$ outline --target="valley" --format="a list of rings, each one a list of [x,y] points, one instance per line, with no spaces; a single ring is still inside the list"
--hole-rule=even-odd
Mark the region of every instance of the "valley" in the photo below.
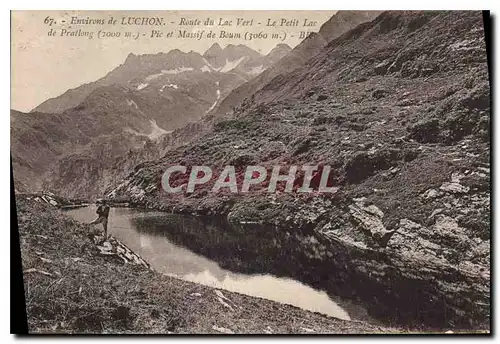
[[[230,45],[223,49],[215,43],[203,56],[194,52],[186,53],[178,50],[152,55],[137,56],[130,54],[124,63],[103,78],[67,92],[57,98],[50,99],[37,107],[36,112],[25,114],[12,110],[11,115],[11,126],[14,170],[17,188],[21,191],[34,191],[49,190],[67,197],[77,197],[90,198],[102,195],[113,179],[118,180],[127,174],[122,172],[125,166],[119,165],[131,155],[142,155],[142,159],[159,158],[159,154],[169,148],[174,130],[185,132],[187,128],[194,128],[189,124],[201,120],[218,105],[219,101],[238,85],[255,76],[255,67],[264,68],[282,56],[274,51],[268,56],[264,56],[246,47]],[[288,46],[282,45],[277,49],[290,50]]]

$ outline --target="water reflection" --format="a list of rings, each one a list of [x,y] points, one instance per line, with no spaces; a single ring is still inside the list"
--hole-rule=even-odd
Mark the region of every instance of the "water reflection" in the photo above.
[[[323,258],[332,255],[323,243],[311,233],[296,231],[285,231],[277,228],[253,224],[233,226],[222,220],[213,218],[192,217],[124,208],[111,208],[109,230],[111,234],[119,239],[145,259],[157,271],[191,281],[248,295],[265,298],[344,319],[366,319],[366,315],[360,308],[334,298],[322,290],[332,290],[333,286],[331,266]],[[71,216],[80,221],[90,221],[96,212],[94,206],[67,211]]]

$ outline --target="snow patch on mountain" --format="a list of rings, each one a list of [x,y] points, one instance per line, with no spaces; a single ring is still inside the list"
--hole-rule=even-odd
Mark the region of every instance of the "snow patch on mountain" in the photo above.
[[[142,83],[138,85],[137,88],[138,91],[143,89],[147,87],[148,85],[148,83]]]
[[[205,67],[207,67],[212,71],[219,71],[220,68],[216,68],[209,62],[204,58],[203,59],[203,60],[206,65],[203,68],[202,66],[202,71],[204,71]]]
[[[244,56],[240,58],[239,59],[230,61],[227,59],[226,58],[226,63],[223,67],[219,69],[219,72],[221,72],[225,73],[230,71],[238,66],[245,58],[245,56]]]
[[[162,73],[165,74],[179,74],[183,72],[189,71],[193,71],[195,69],[191,67],[179,67],[181,68],[177,68],[168,70],[162,70]]]
[[[163,135],[172,133],[174,131],[168,131],[164,129],[159,126],[158,125],[155,119],[150,119],[149,121],[151,125],[151,133],[148,134],[139,132],[133,129],[129,128],[124,128],[124,131],[131,134],[139,136],[143,136],[147,137],[152,140],[156,140]]]
[[[217,87],[218,87],[216,91],[217,95],[216,101],[212,104],[212,106],[205,112],[208,113],[214,109],[221,97],[221,92],[219,86],[219,81],[216,82]]]
[[[207,65],[206,65],[202,67],[201,70],[203,72],[209,72],[209,73],[211,72],[211,68]]]
[[[189,71],[193,71],[195,69],[191,67],[180,67],[178,68],[166,70],[161,70],[161,72],[150,75],[145,78],[145,81],[151,81],[156,79],[162,76],[163,75],[167,74],[171,75],[178,74]]]
[[[159,73],[153,74],[146,77],[145,80],[146,81],[151,81],[156,79],[164,74],[165,74],[163,70]]]
[[[261,65],[254,67],[247,72],[251,75],[257,75],[262,73],[265,69],[266,68],[262,65]]]
[[[178,85],[174,84],[166,84],[162,86],[160,90],[160,92],[164,92],[162,91],[166,88],[165,87],[175,88],[173,89],[178,89],[179,87]]]
[[[134,101],[127,98],[126,101],[129,106],[133,106],[137,109],[139,109],[137,104]]]
[[[155,140],[161,136],[165,134],[168,134],[172,132],[173,131],[168,131],[164,129],[159,126],[158,125],[155,119],[150,119],[150,122],[152,126],[152,132],[148,135],[147,135],[150,139]]]

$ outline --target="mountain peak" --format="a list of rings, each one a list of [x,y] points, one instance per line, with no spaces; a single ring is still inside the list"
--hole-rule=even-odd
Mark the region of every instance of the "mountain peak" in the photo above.
[[[171,50],[166,54],[172,56],[172,55],[174,56],[182,54],[187,54],[185,53],[179,49],[177,48]]]
[[[283,43],[279,43],[267,54],[267,58],[271,60],[272,63],[276,62],[289,53],[292,49],[289,45]]]
[[[274,49],[278,49],[276,48],[282,49],[286,49],[290,50],[292,49],[288,44],[284,43],[278,43]]]
[[[139,57],[133,53],[129,53],[126,58],[124,63],[126,64],[136,60]]]
[[[222,52],[223,51],[219,44],[218,43],[214,43],[204,54],[204,56],[213,56],[218,54]]]
[[[362,23],[370,21],[374,19],[384,11],[371,11],[349,10],[340,10],[334,14],[331,18],[322,25],[319,32],[327,41],[331,41],[334,38],[339,36],[343,33],[348,31],[353,28]]]
[[[292,50],[292,48],[287,44],[283,43],[279,43],[272,49],[271,50],[268,54],[269,55],[273,54],[279,51],[288,53],[288,52]]]

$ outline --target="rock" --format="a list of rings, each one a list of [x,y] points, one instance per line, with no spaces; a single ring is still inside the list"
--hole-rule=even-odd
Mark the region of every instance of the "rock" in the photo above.
[[[111,251],[113,248],[113,247],[110,242],[106,241],[108,242],[105,242],[102,244],[103,250],[107,251]]]
[[[235,333],[231,330],[223,327],[216,326],[218,325],[213,325],[212,328],[217,331],[225,334],[233,334]]]
[[[389,63],[388,61],[384,61],[378,64],[374,67],[375,74],[380,75],[384,75],[387,73],[389,65]]]
[[[103,255],[115,255],[115,253],[108,250],[107,250],[101,246],[97,246],[97,247],[100,251],[99,253]]]
[[[437,208],[439,209],[435,209],[428,218],[429,219],[433,219],[436,215],[440,214],[443,210],[442,208]]]
[[[315,330],[303,327],[300,329],[307,333],[313,333],[317,332]]]
[[[383,218],[384,214],[379,208],[374,205],[370,205],[366,207],[363,209],[367,212],[380,218]]]
[[[477,171],[473,171],[473,172],[466,176],[461,179],[461,183],[464,187],[468,187],[472,190],[482,192],[487,192],[490,188],[491,184],[489,174],[485,174]]]
[[[410,133],[410,137],[418,142],[423,143],[434,143],[440,141],[440,129],[439,120],[434,118],[429,119],[425,119],[421,120],[412,126],[407,129]]]
[[[386,247],[389,241],[396,232],[396,230],[391,230],[393,231],[386,231],[385,233],[379,232],[373,233],[373,238],[377,243],[380,247]]]
[[[458,183],[448,182],[446,182],[441,185],[440,190],[447,192],[453,193],[454,194],[461,193],[465,193],[469,192],[469,187],[464,186]]]
[[[224,296],[222,292],[219,290],[214,290],[219,302],[225,307],[231,310],[232,311],[234,311],[234,308],[228,303],[232,303],[234,306],[234,304],[231,300]]]
[[[271,327],[269,326],[268,325],[266,329],[264,329],[264,333],[268,334],[272,334],[274,333]]]
[[[461,179],[462,179],[466,176],[464,174],[457,172],[453,172],[451,176],[451,182],[454,183],[460,183]]]
[[[367,178],[381,170],[388,170],[382,173],[388,178],[392,178],[400,171],[398,167],[395,166],[401,161],[410,161],[416,158],[418,154],[416,150],[396,148],[392,147],[386,147],[382,145],[377,148],[373,147],[366,151],[357,151],[345,158],[344,170],[345,172],[347,181],[353,183],[357,183]]]
[[[441,214],[440,214],[436,216],[436,221],[434,227],[434,229],[436,229],[440,231],[450,232],[454,232],[459,228],[458,224],[456,220],[448,216]]]
[[[402,220],[401,218],[399,225],[405,229],[409,231],[412,231],[420,229],[422,226],[419,224],[415,222],[405,218],[403,218]]]
[[[386,97],[389,93],[389,92],[385,90],[379,89],[380,90],[376,90],[372,93],[372,97],[376,99],[380,99]]]
[[[368,232],[370,235],[380,247],[385,247],[395,231],[390,231],[386,229],[381,219],[384,215],[380,209],[374,205],[372,205],[365,207],[359,204],[355,204],[349,206],[351,216],[356,223],[364,229],[364,231]]]
[[[51,263],[54,262],[50,259],[44,258],[45,257],[40,257],[41,260],[46,263]]]
[[[428,189],[423,195],[422,193],[422,197],[426,199],[431,199],[435,198],[439,196],[439,192],[437,190],[433,189]]]
[[[52,276],[54,275],[50,273],[45,271],[34,268],[32,268],[22,271],[25,273],[32,273],[36,272],[47,276]]]

